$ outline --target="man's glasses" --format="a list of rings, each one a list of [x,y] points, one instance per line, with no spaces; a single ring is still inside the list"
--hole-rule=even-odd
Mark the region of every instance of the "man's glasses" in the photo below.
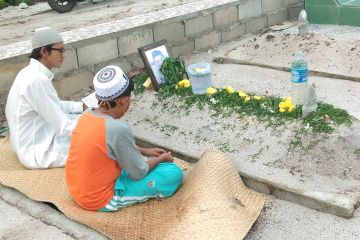
[[[60,52],[62,55],[65,51],[65,48],[50,48],[50,50],[54,50]]]

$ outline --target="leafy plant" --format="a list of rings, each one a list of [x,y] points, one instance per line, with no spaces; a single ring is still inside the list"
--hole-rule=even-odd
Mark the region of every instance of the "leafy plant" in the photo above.
[[[351,116],[345,110],[336,108],[330,104],[318,103],[318,107],[317,111],[302,119],[302,105],[295,106],[291,111],[281,112],[279,106],[283,99],[278,97],[270,96],[255,96],[255,94],[240,92],[245,93],[246,97],[240,97],[238,90],[230,93],[224,89],[216,89],[216,93],[211,95],[207,94],[193,94],[190,87],[179,87],[178,82],[188,77],[186,71],[184,62],[180,58],[169,57],[164,60],[161,70],[165,78],[165,83],[162,84],[157,96],[165,104],[160,104],[164,107],[169,106],[165,99],[177,97],[177,106],[173,106],[171,109],[178,108],[188,111],[191,107],[195,107],[202,109],[206,106],[213,112],[212,115],[226,117],[235,114],[240,118],[247,116],[255,116],[258,120],[266,123],[270,127],[275,127],[285,125],[290,121],[300,121],[305,128],[312,128],[313,132],[331,133],[335,130],[334,126],[342,124],[352,125]]]
[[[171,90],[170,92],[177,95],[179,100],[183,103],[183,107],[188,109],[193,106],[197,106],[200,110],[206,105],[214,112],[213,115],[227,116],[233,114],[237,114],[239,118],[251,115],[256,116],[259,121],[267,122],[267,126],[274,127],[284,125],[289,121],[300,121],[306,127],[311,127],[313,132],[331,133],[335,130],[334,125],[338,125],[342,124],[351,125],[352,123],[350,115],[345,110],[336,108],[334,106],[324,103],[318,103],[318,108],[316,112],[302,119],[302,106],[298,104],[292,112],[279,112],[279,104],[282,99],[278,97],[269,96],[263,97],[259,100],[255,100],[251,96],[251,100],[247,101],[239,96],[236,92],[229,94],[223,89],[219,89],[217,93],[211,96],[205,94],[199,95],[192,94],[191,88],[180,88]]]
[[[138,75],[134,78],[134,94],[137,95],[144,92],[144,88],[145,89],[143,85],[146,80],[148,79],[149,75],[146,73],[142,73]]]
[[[0,10],[8,6],[8,5],[5,0],[0,0]]]
[[[169,97],[175,94],[173,90],[174,90],[177,83],[183,79],[188,77],[185,67],[185,65],[184,61],[179,58],[173,57],[167,57],[163,62],[161,69],[161,71],[163,74],[165,78],[165,82],[161,85],[161,87],[159,91],[159,96],[164,97]]]
[[[163,62],[161,69],[161,71],[163,74],[166,80],[165,84],[168,85],[173,85],[177,83],[179,81],[186,77],[188,78],[187,71],[186,73],[185,65],[184,61],[179,58],[171,57],[167,57]]]
[[[21,0],[4,0],[5,3],[9,6],[18,6],[20,3],[25,2],[27,1]]]

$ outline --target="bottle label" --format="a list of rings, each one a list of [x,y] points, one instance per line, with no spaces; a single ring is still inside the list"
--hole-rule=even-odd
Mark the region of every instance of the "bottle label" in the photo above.
[[[303,83],[308,81],[308,72],[307,68],[297,69],[291,68],[291,81],[294,83]]]

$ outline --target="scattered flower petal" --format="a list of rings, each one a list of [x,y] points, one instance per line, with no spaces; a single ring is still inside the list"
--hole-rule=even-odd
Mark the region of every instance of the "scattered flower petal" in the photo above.
[[[239,96],[242,97],[247,97],[248,96],[244,91],[240,90],[239,92]]]
[[[261,100],[263,98],[260,96],[255,95],[253,98],[256,100]]]

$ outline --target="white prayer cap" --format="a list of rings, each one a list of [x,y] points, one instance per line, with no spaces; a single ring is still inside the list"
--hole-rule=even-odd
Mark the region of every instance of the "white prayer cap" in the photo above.
[[[115,99],[125,92],[129,85],[129,80],[120,67],[116,66],[107,66],[99,71],[95,76],[93,80],[93,84],[94,86],[97,99],[102,100],[111,100]]]
[[[61,42],[63,42],[63,40],[59,33],[58,33],[53,29],[49,27],[42,27],[44,28],[40,28],[36,29],[34,34],[32,38],[32,49],[35,49],[49,45]]]

